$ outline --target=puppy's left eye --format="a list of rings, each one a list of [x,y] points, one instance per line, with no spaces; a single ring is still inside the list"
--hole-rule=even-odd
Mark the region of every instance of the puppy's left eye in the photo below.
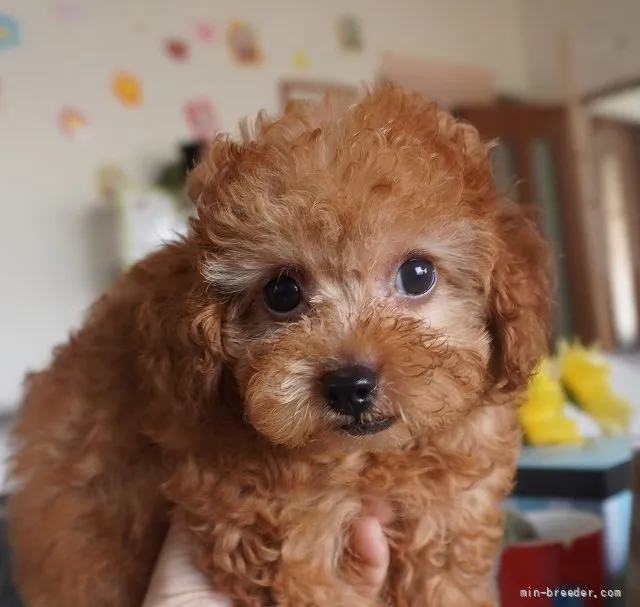
[[[434,287],[437,277],[437,273],[433,263],[426,259],[420,258],[410,258],[401,265],[396,276],[396,288],[402,293],[411,296],[418,296],[426,294]]]
[[[279,314],[286,314],[296,309],[302,301],[302,291],[297,281],[293,278],[287,275],[282,275],[270,281],[264,288],[264,300],[268,308]]]

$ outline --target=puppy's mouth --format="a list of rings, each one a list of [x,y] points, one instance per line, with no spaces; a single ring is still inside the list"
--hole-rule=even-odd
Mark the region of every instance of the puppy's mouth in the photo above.
[[[362,436],[376,434],[388,429],[395,422],[395,417],[388,417],[374,420],[355,419],[347,424],[340,426],[343,431],[351,436]]]

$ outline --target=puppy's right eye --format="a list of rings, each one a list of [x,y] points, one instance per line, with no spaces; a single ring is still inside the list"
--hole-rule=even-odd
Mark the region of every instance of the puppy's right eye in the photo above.
[[[297,281],[290,276],[282,275],[268,282],[264,289],[264,301],[269,309],[279,314],[285,314],[291,312],[297,308],[302,301],[302,291]]]
[[[437,278],[437,272],[432,262],[426,259],[420,258],[410,258],[401,265],[396,276],[396,288],[403,294],[414,297],[427,294],[435,285]]]

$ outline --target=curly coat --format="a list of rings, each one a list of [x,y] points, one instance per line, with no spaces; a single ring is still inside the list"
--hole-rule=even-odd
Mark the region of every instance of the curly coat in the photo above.
[[[135,607],[140,605],[172,511],[183,517],[194,539],[199,563],[217,588],[230,594],[242,606],[323,607],[367,607],[357,588],[357,563],[346,542],[351,521],[362,512],[362,497],[384,497],[395,510],[396,520],[386,528],[392,560],[382,602],[390,607],[494,607],[492,569],[502,534],[501,500],[511,489],[520,437],[515,414],[518,398],[547,346],[550,308],[547,249],[534,224],[521,207],[504,202],[494,188],[488,151],[475,131],[419,96],[382,84],[354,103],[330,97],[319,103],[292,103],[278,120],[260,116],[252,130],[243,124],[240,142],[218,136],[189,178],[189,194],[198,207],[187,237],[155,252],[132,268],[93,306],[83,327],[56,350],[50,368],[30,376],[15,432],[18,442],[12,470],[19,486],[10,499],[9,520],[19,586],[28,607]],[[366,437],[345,436],[317,393],[318,374],[341,361],[364,361],[376,367],[382,380],[373,414],[391,416],[397,421],[386,431]],[[282,271],[296,273],[307,296],[302,310],[287,318],[273,318],[259,296],[266,281]],[[430,258],[438,270],[438,285],[427,297],[403,298],[392,288],[398,263],[417,252]]]

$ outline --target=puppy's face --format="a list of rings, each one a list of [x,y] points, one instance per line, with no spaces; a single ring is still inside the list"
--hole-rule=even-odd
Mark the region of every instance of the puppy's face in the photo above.
[[[201,269],[222,325],[220,347],[242,393],[245,418],[269,441],[290,447],[314,445],[328,449],[380,449],[400,447],[425,434],[444,431],[473,407],[480,407],[491,389],[519,389],[523,381],[510,382],[506,370],[509,355],[499,340],[492,310],[498,261],[504,247],[486,152],[468,131],[417,98],[388,87],[370,93],[360,105],[340,108],[329,105],[291,109],[280,121],[259,124],[253,139],[246,136],[243,147],[218,140],[192,176],[191,190],[199,205],[195,230],[203,251]],[[527,367],[542,352],[544,337],[532,335],[535,351],[520,366]],[[543,317],[546,284],[540,286],[534,304]],[[507,289],[526,289],[515,272]],[[544,334],[544,317],[534,329]],[[517,368],[524,378],[531,369]]]

